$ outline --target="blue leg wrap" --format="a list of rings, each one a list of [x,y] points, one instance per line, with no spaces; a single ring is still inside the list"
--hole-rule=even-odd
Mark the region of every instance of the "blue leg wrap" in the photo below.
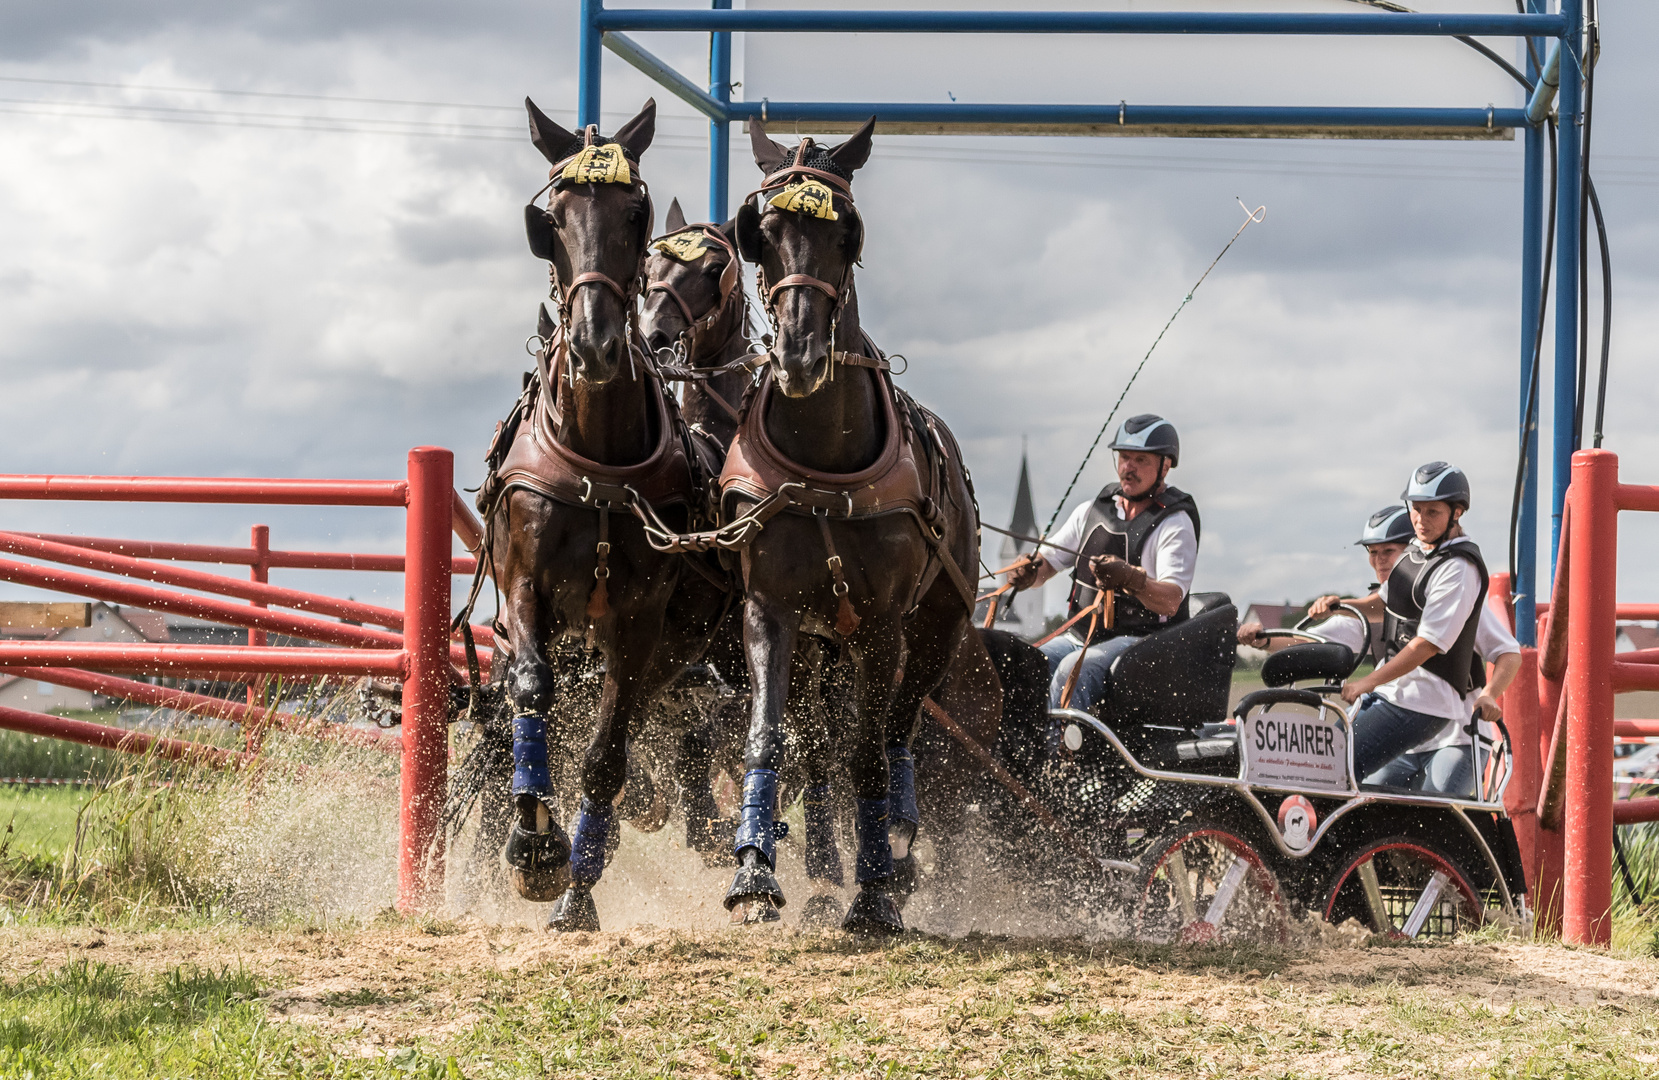
[[[810,786],[803,795],[805,822],[805,853],[806,871],[809,878],[826,882],[838,887],[843,884],[843,874],[833,828],[830,784]]]
[[[906,823],[914,828],[919,826],[919,814],[916,797],[914,760],[911,751],[901,746],[891,746],[887,751],[890,772],[889,793],[890,812],[895,824]]]
[[[513,751],[514,769],[512,791],[514,795],[527,794],[545,796],[551,793],[545,718],[538,714],[525,714],[513,718]]]
[[[855,878],[860,885],[891,878],[895,872],[888,832],[888,799],[882,798],[873,800],[857,799],[856,826],[858,850]]]
[[[599,881],[604,869],[606,844],[613,824],[614,808],[609,802],[596,802],[584,795],[574,823],[570,864],[571,879],[574,884],[593,885]]]
[[[775,867],[775,833],[773,823],[775,812],[778,773],[767,769],[751,769],[745,773],[739,823],[733,851],[741,858],[743,850],[751,848],[759,852],[770,869]]]

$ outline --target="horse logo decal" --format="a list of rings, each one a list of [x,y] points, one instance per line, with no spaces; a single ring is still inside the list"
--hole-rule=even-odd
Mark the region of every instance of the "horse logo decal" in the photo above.
[[[594,183],[631,183],[631,172],[622,147],[616,143],[587,146],[566,165],[559,175],[560,180],[579,184]]]
[[[817,180],[806,178],[789,185],[769,200],[769,204],[784,210],[801,213],[825,220],[837,220],[838,216],[833,207],[833,195],[828,186]]]
[[[710,249],[701,230],[685,230],[662,238],[653,244],[653,248],[681,262],[689,263],[699,258]]]

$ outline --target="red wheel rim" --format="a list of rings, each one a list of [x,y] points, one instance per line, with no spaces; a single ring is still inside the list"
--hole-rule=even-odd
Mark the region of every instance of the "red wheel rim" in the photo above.
[[[1275,916],[1273,938],[1281,944],[1288,940],[1289,912],[1276,881],[1255,849],[1246,841],[1232,833],[1217,828],[1197,828],[1181,834],[1166,846],[1147,875],[1137,910],[1137,933],[1144,932],[1148,897],[1152,882],[1162,870],[1168,878],[1167,863],[1172,855],[1195,840],[1212,839],[1236,856],[1244,859],[1248,866],[1248,880],[1269,899]],[[1219,940],[1221,928],[1201,917],[1178,928],[1173,941],[1182,944],[1211,944]]]
[[[1465,910],[1471,914],[1477,927],[1484,921],[1484,907],[1464,873],[1448,860],[1429,849],[1411,841],[1395,840],[1383,842],[1362,850],[1360,854],[1350,861],[1329,892],[1322,914],[1327,923],[1331,920],[1340,896],[1362,864],[1388,851],[1399,850],[1407,851],[1433,868],[1445,874],[1462,900]],[[1395,939],[1404,939],[1404,935],[1392,925],[1386,933]]]

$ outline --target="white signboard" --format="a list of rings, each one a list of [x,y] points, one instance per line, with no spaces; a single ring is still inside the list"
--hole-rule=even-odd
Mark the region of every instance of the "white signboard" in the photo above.
[[[1254,712],[1242,722],[1240,735],[1244,761],[1244,779],[1251,784],[1342,792],[1350,790],[1347,771],[1348,749],[1346,721],[1338,710],[1329,709],[1313,712],[1281,705],[1270,710]]]

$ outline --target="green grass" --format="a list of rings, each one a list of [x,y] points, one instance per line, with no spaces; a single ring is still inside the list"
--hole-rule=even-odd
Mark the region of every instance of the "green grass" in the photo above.
[[[112,1077],[127,1080],[174,1077],[251,1078],[452,1078],[460,1075],[452,1061],[412,1048],[383,1057],[361,1058],[298,1025],[273,1025],[256,995],[263,989],[254,975],[242,967],[214,970],[183,965],[147,978],[101,963],[79,960],[11,982],[0,981],[0,1076],[46,1080]]]
[[[10,785],[0,787],[0,865],[7,859],[55,863],[73,842],[78,811],[93,797],[93,789],[72,787],[37,787]]]
[[[0,730],[0,776],[82,780],[106,776],[118,768],[125,754],[7,730]]]

